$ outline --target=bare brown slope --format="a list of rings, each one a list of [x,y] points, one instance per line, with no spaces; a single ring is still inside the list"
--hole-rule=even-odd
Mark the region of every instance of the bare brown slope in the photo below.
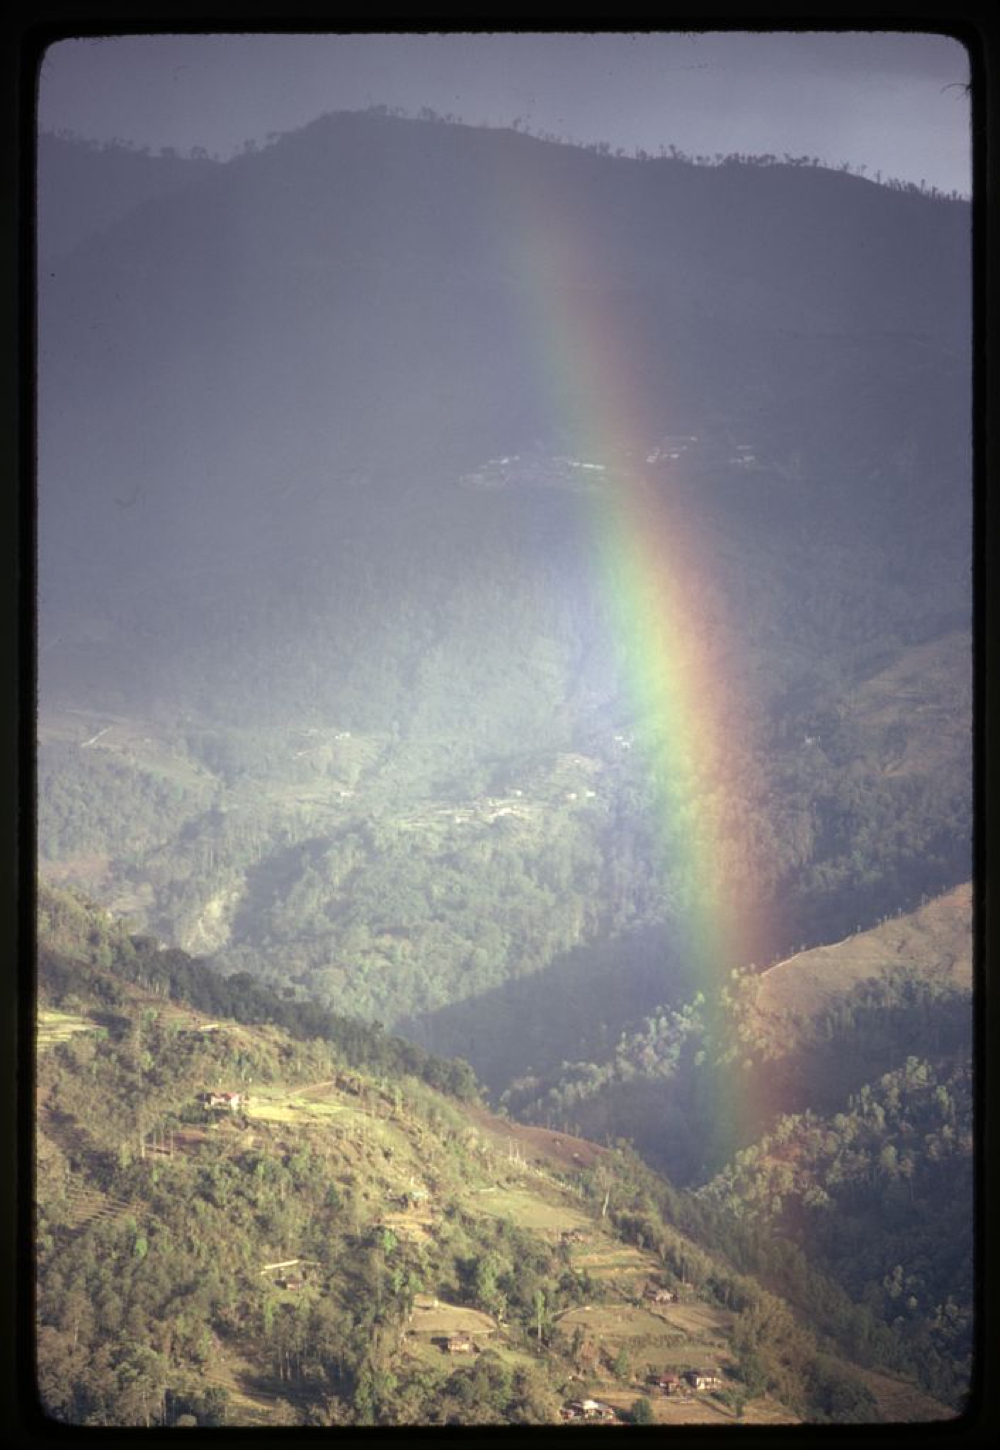
[[[891,919],[873,929],[783,960],[762,973],[755,1008],[764,1033],[782,1032],[787,1046],[789,1019],[804,1024],[814,1020],[864,982],[880,977],[885,969],[905,965],[915,976],[972,990],[972,909],[971,886],[968,882],[931,901],[913,913]]]

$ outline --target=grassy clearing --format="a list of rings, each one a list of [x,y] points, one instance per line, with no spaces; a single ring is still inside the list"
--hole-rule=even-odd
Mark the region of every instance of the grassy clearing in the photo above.
[[[633,1307],[622,1303],[611,1303],[571,1309],[559,1319],[559,1326],[564,1333],[572,1335],[578,1327],[605,1345],[613,1344],[615,1348],[628,1347],[632,1341],[654,1342],[665,1338],[667,1333],[663,1320],[645,1309]]]
[[[710,1342],[729,1335],[735,1318],[731,1312],[714,1307],[699,1301],[689,1303],[673,1304],[664,1308],[662,1316],[666,1323],[693,1338],[698,1337]]]
[[[522,1228],[554,1238],[566,1230],[591,1228],[590,1220],[579,1210],[569,1203],[535,1193],[526,1188],[498,1187],[496,1192],[480,1193],[467,1199],[467,1206],[476,1212],[498,1218],[510,1218]]]
[[[926,1395],[910,1383],[888,1373],[845,1365],[845,1369],[855,1372],[866,1384],[874,1396],[881,1412],[889,1422],[914,1423],[949,1420],[956,1417],[955,1411]]]
[[[38,1009],[36,1021],[36,1042],[39,1050],[50,1048],[83,1032],[94,1032],[98,1026],[92,1020],[73,1014],[50,1009]]]
[[[271,1084],[258,1086],[251,1095],[246,1111],[248,1117],[270,1122],[292,1125],[306,1125],[336,1118],[346,1123],[352,1120],[370,1122],[369,1116],[358,1110],[328,1097],[308,1096],[308,1089]]]
[[[572,1172],[592,1167],[607,1150],[587,1140],[560,1131],[513,1122],[481,1108],[466,1108],[467,1116],[477,1123],[484,1137],[492,1143],[496,1151],[507,1154],[514,1146],[522,1158],[537,1165],[545,1165],[560,1173]]]
[[[737,1422],[734,1412],[712,1396],[693,1394],[689,1397],[667,1397],[649,1393],[645,1387],[635,1386],[626,1391],[618,1389],[601,1390],[598,1396],[621,1412],[627,1413],[636,1399],[642,1394],[650,1401],[655,1423],[670,1425],[693,1424],[732,1424]],[[777,1414],[763,1416],[757,1423],[796,1423],[787,1410],[776,1406]],[[743,1418],[744,1424],[752,1421],[748,1406]]]
[[[468,1307],[449,1304],[427,1295],[416,1295],[409,1328],[414,1335],[439,1336],[466,1334],[480,1342],[492,1341],[498,1332],[498,1325],[492,1317],[485,1313]]]
[[[658,1272],[658,1261],[651,1255],[646,1254],[634,1247],[616,1242],[605,1244],[573,1246],[572,1261],[575,1268],[586,1271],[593,1277],[599,1279],[619,1278],[626,1273],[641,1276],[642,1281]]]
[[[228,1394],[230,1415],[237,1415],[234,1424],[251,1427],[272,1425],[274,1413],[279,1405],[278,1396],[259,1389],[255,1384],[251,1362],[240,1355],[229,1342],[224,1353],[216,1356],[202,1371],[203,1383],[223,1389]]]

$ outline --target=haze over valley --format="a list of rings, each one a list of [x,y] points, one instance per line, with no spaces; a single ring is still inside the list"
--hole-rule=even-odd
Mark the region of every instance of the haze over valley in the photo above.
[[[159,1072],[147,1132],[181,1132],[198,1073],[236,1082],[236,1059],[191,1042],[201,1015],[242,1021],[240,1050],[264,1098],[324,1079],[345,1112],[345,1062],[364,1077],[369,1129],[354,1125],[337,1149],[304,1097],[281,1120],[315,1156],[291,1175],[342,1248],[387,1225],[374,1199],[403,1191],[373,1142],[414,1163],[429,1141],[426,1223],[371,1242],[372,1280],[414,1312],[436,1295],[500,1326],[507,1380],[433,1390],[402,1363],[406,1321],[315,1362],[290,1340],[267,1372],[238,1328],[255,1295],[194,1313],[246,1360],[226,1411],[230,1424],[565,1420],[571,1370],[627,1418],[645,1395],[641,1348],[616,1346],[587,1369],[582,1307],[537,1249],[490,1239],[469,1185],[487,1195],[506,1152],[510,1221],[549,1246],[591,1220],[635,1256],[628,1286],[598,1259],[579,1302],[641,1301],[643,1277],[669,1263],[715,1327],[697,1353],[721,1357],[722,1408],[768,1420],[921,1419],[957,1413],[968,1389],[971,1300],[971,475],[969,203],[792,157],[633,155],[376,108],[330,114],[223,162],[42,134],[39,143],[38,496],[38,844],[44,926],[40,1004],[100,1027],[94,1081]],[[143,1217],[146,1157],[95,1139],[91,1164],[65,1138],[82,1037],[46,1048],[43,1124],[55,1204],[77,1173]],[[177,1337],[143,1406],[86,1378],[58,1414],[95,1423],[207,1422],[224,1412],[180,1388],[198,1355]],[[725,1274],[763,1285],[817,1341],[782,1379],[776,1318]],[[326,1263],[316,1234],[259,1210],[260,1255]],[[42,1243],[62,1284],[86,1215],[62,1207]],[[247,1110],[245,1153],[280,1157],[276,1132]],[[503,1139],[510,1121],[542,1154],[534,1179]],[[141,1016],[157,1045],[146,1067],[125,1023]],[[348,1304],[330,1261],[308,1291]],[[341,1175],[337,1204],[319,1190],[320,1160]],[[168,1000],[192,1018],[167,1044]],[[195,1171],[193,1117],[187,1145],[169,1173]],[[519,1252],[534,1265],[530,1293],[509,1267]],[[514,1380],[533,1339],[537,1380]],[[679,1414],[665,1391],[653,1418]]]

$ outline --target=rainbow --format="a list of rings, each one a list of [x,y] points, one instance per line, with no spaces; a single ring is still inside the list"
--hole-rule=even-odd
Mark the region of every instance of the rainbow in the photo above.
[[[727,888],[725,863],[733,848],[720,827],[727,795],[732,790],[741,714],[723,663],[731,646],[720,618],[713,578],[720,570],[705,528],[660,466],[654,473],[645,462],[655,416],[661,436],[676,427],[636,369],[634,301],[608,287],[586,223],[572,218],[573,204],[560,205],[529,166],[501,188],[507,205],[496,229],[505,250],[500,260],[523,308],[522,322],[533,342],[534,385],[542,392],[543,412],[573,444],[577,460],[605,466],[589,476],[602,481],[583,494],[600,595],[610,619],[615,653],[637,726],[634,745],[654,783],[664,838],[683,836],[686,892],[679,948],[701,982],[715,1032],[722,1031],[713,1005],[732,968],[751,961],[740,908]],[[713,1085],[721,1144],[740,1140],[753,1115],[733,1072]]]

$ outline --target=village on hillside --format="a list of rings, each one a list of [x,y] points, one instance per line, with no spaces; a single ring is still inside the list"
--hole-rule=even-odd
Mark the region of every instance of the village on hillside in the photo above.
[[[461,476],[458,481],[461,487],[478,490],[523,489],[552,489],[584,494],[597,492],[614,480],[617,475],[642,470],[654,479],[667,465],[697,474],[750,472],[763,468],[756,446],[733,434],[719,432],[702,438],[694,434],[666,433],[644,447],[596,460],[534,450],[491,458]]]

